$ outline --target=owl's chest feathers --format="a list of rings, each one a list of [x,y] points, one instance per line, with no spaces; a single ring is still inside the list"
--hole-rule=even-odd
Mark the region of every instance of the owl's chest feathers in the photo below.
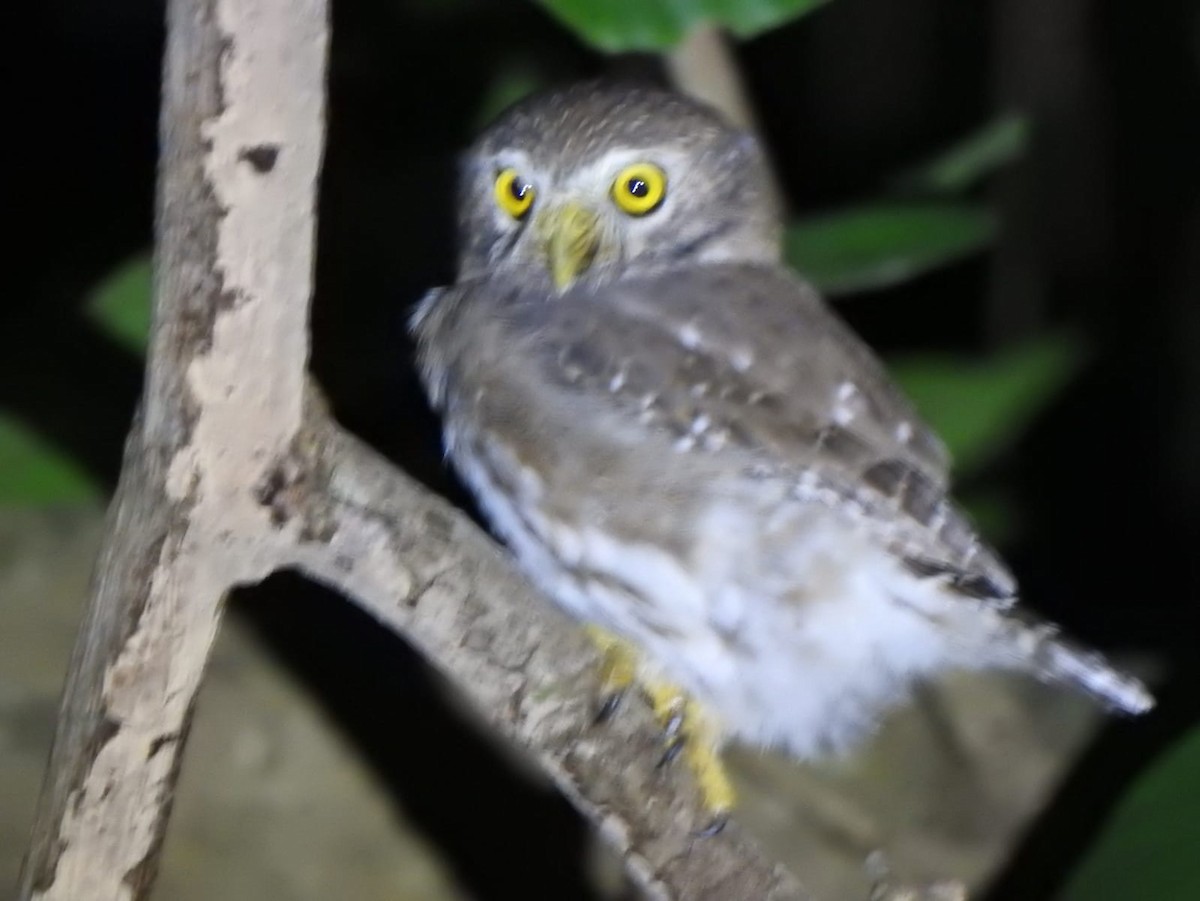
[[[730,734],[755,744],[784,746],[796,755],[811,757],[844,746],[872,727],[880,710],[903,695],[912,677],[944,667],[948,654],[939,628],[890,597],[896,585],[915,584],[877,547],[814,506],[778,507],[779,492],[766,485],[758,497],[731,497],[715,478],[710,493],[691,489],[683,502],[666,471],[654,482],[614,468],[611,460],[628,458],[628,448],[600,448],[593,437],[605,429],[586,429],[589,441],[565,432],[580,425],[559,421],[559,432],[490,429],[485,437],[470,424],[478,419],[450,414],[447,431],[449,452],[494,526],[536,583],[577,617],[628,637],[645,651],[648,674],[680,683],[711,709]],[[582,458],[566,464],[556,451],[539,459],[536,470],[521,455],[531,447],[570,447]],[[588,459],[609,467],[587,478]],[[546,429],[548,422],[521,422],[522,428]]]
[[[535,350],[528,333],[504,334],[504,322],[494,317],[466,325],[451,314],[431,323],[450,332],[437,342],[444,356],[425,360],[425,377],[445,417],[448,452],[500,536],[540,588],[578,617],[625,636],[643,649],[647,673],[679,683],[712,711],[730,733],[752,743],[784,746],[800,757],[844,746],[874,724],[880,710],[901,697],[913,678],[944,667],[951,656],[942,627],[917,612],[927,590],[859,527],[824,504],[797,500],[794,485],[781,480],[747,478],[734,457],[680,449],[674,435],[603,404],[598,395],[547,379],[541,368],[523,364]],[[470,351],[455,341],[455,333],[472,335]],[[895,593],[910,592],[917,603],[897,603]]]

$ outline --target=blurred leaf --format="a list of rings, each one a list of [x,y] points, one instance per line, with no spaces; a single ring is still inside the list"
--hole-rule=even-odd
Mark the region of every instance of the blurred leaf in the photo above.
[[[917,355],[894,361],[891,367],[894,376],[929,424],[939,433],[951,451],[959,476],[977,470],[1007,448],[1080,370],[1085,354],[1079,342],[1062,335],[1037,339],[984,360],[947,355]]]
[[[715,22],[744,37],[758,33],[810,12],[829,0],[537,0],[587,42],[601,49],[614,52],[663,50],[677,44],[691,27],[704,22]]]
[[[822,291],[833,294],[881,288],[899,283],[982,250],[991,242],[995,232],[995,218],[982,206],[949,203],[929,204],[888,203],[844,210],[799,221],[788,228],[785,237],[786,258]]]
[[[1027,117],[1016,114],[1010,114],[996,120],[929,160],[897,177],[896,186],[902,190],[917,193],[950,195],[963,192],[991,173],[1008,164],[1023,154],[1028,144],[1029,124]]]
[[[37,505],[74,503],[96,499],[100,491],[84,471],[17,420],[0,412],[0,505]]]
[[[1192,901],[1200,897],[1200,818],[1200,728],[1194,728],[1139,777],[1120,804],[1061,897],[1062,901],[1130,901],[1135,898],[1150,901]]]
[[[93,293],[84,306],[86,314],[101,330],[128,349],[140,355],[144,353],[148,338],[151,318],[152,271],[149,253],[130,259],[108,275]]]

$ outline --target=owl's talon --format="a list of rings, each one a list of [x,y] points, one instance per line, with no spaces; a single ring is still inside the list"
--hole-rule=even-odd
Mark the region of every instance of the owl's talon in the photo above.
[[[681,739],[679,740],[669,741],[665,749],[656,766],[657,769],[662,769],[670,765],[677,759],[684,749],[685,745],[685,741]]]
[[[665,749],[657,765],[659,769],[667,767],[683,754],[696,780],[706,810],[713,819],[701,834],[715,835],[721,828],[717,826],[734,806],[735,793],[719,757],[717,730],[703,710],[678,687],[662,681],[639,679],[637,650],[628,642],[597,626],[586,626],[586,633],[602,655],[601,681],[603,694],[594,722],[598,724],[610,718],[619,706],[627,689],[634,684],[639,684],[664,732]]]
[[[668,743],[673,742],[681,736],[684,723],[684,717],[681,711],[671,715],[663,725],[664,735]]]
[[[610,720],[622,705],[625,695],[625,689],[608,692],[603,698],[595,714],[593,721],[594,726],[603,724]]]
[[[699,838],[709,838],[714,837],[722,832],[725,828],[729,821],[729,816],[728,812],[716,812],[705,827],[692,833],[693,836]]]
[[[736,794],[720,759],[718,750],[719,742],[717,728],[701,707],[689,699],[680,689],[665,683],[649,683],[643,686],[665,732],[666,748],[658,764],[659,768],[667,766],[682,754],[695,777],[705,808],[715,820],[704,832],[709,832],[717,820],[726,817],[735,804]]]

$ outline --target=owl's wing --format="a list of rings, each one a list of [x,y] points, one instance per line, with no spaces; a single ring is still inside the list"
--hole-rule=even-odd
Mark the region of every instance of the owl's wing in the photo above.
[[[944,576],[965,594],[1006,603],[1015,592],[1014,580],[995,554],[981,544],[971,526],[948,498],[948,458],[945,448],[890,380],[877,358],[829,309],[812,288],[782,269],[741,265],[709,265],[628,278],[590,294],[584,287],[539,307],[529,322],[550,380],[569,390],[586,390],[654,426],[671,431],[678,448],[703,453],[736,453],[765,475],[794,479],[796,497],[835,498],[839,508],[856,517],[917,573]]]

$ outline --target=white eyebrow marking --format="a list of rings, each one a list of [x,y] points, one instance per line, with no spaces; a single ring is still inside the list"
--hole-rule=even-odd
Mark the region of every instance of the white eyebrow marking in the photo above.
[[[485,168],[487,177],[491,179],[500,171],[507,168],[513,168],[536,185],[545,179],[545,173],[534,165],[530,157],[525,151],[518,148],[505,148],[479,160]]]
[[[660,145],[643,147],[610,149],[597,158],[583,164],[558,170],[554,182],[556,189],[594,199],[599,191],[607,197],[614,179],[622,169],[634,163],[651,162],[663,169],[667,177],[669,198],[673,179],[673,173],[683,171],[685,159],[674,147]]]

